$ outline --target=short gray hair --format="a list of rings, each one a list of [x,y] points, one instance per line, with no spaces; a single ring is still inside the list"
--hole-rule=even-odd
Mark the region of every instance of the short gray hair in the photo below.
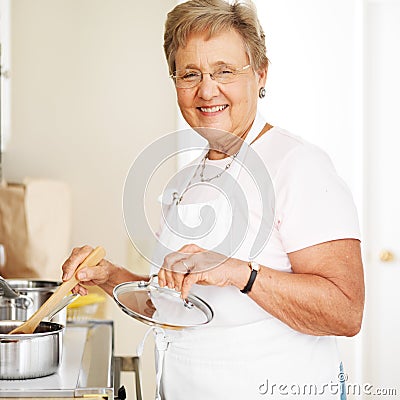
[[[168,64],[170,74],[175,73],[175,59],[176,53],[179,47],[185,47],[189,34],[207,32],[209,38],[226,30],[233,29],[242,37],[245,48],[251,63],[254,70],[258,70],[268,66],[269,61],[266,55],[265,34],[259,22],[256,9],[251,0],[234,0],[231,4],[224,0],[190,0],[176,6],[173,10],[168,13],[165,25],[164,40],[164,49]]]

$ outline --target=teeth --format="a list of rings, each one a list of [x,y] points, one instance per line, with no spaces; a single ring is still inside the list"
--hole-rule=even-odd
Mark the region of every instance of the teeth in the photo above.
[[[211,113],[224,110],[227,106],[225,105],[219,105],[221,106],[207,107],[200,107],[200,109],[202,112]]]

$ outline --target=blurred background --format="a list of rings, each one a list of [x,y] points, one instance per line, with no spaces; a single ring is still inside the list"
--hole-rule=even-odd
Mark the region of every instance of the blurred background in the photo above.
[[[178,1],[83,0],[0,0],[1,64],[2,181],[20,183],[28,178],[60,181],[68,187],[70,202],[64,208],[71,221],[52,271],[46,270],[46,277],[59,277],[61,265],[70,248],[85,244],[105,246],[108,259],[140,273],[147,273],[148,265],[132,246],[125,230],[122,212],[122,194],[125,177],[136,156],[148,145],[161,136],[185,127],[177,108],[174,89],[163,53],[163,27],[167,13]],[[351,188],[358,208],[363,237],[363,251],[367,288],[366,312],[362,332],[354,338],[339,340],[349,383],[372,384],[374,390],[398,389],[389,398],[400,398],[397,375],[400,368],[400,352],[396,337],[400,327],[397,306],[400,302],[397,286],[399,279],[399,187],[397,183],[399,131],[398,122],[400,82],[400,56],[397,50],[400,34],[400,1],[394,0],[256,0],[259,16],[265,31],[270,65],[266,87],[267,96],[260,104],[260,109],[270,123],[288,129],[325,149],[333,159],[339,173]],[[147,328],[127,316],[109,299],[103,307],[102,316],[115,320],[116,354],[132,354]],[[143,384],[146,398],[151,398],[154,391],[154,373],[152,349],[150,340],[145,349]],[[370,394],[361,392],[348,398],[370,398]],[[131,376],[124,382],[129,388]]]

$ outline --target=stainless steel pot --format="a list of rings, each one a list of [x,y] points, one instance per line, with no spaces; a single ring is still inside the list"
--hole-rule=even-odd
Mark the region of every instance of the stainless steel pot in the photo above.
[[[24,321],[30,318],[53,293],[61,283],[57,281],[17,279],[7,280],[7,282],[21,297],[13,299],[0,299],[0,320],[15,320]],[[64,309],[55,316],[52,321],[65,325],[66,323],[66,309]]]
[[[57,371],[61,361],[64,326],[53,322],[41,322],[33,334],[10,335],[8,332],[20,325],[23,321],[0,321],[0,379],[6,380],[13,379],[25,379],[41,377],[53,374]]]

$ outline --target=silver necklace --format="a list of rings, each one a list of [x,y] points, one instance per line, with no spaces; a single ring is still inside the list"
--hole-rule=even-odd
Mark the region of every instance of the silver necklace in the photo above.
[[[220,177],[223,173],[229,169],[234,160],[237,156],[239,152],[239,151],[232,156],[230,156],[231,160],[226,165],[224,169],[220,172],[214,176],[209,178],[204,178],[204,172],[206,164],[206,160],[208,157],[209,152],[207,152],[202,161],[201,164],[200,178],[201,182],[209,182]],[[197,167],[196,171],[196,173],[198,169]]]
[[[213,177],[207,178],[204,177],[204,173],[206,165],[206,160],[208,157],[209,153],[208,151],[198,165],[192,177],[180,196],[178,192],[173,192],[172,197],[173,195],[173,201],[176,205],[180,204],[182,200],[184,195],[192,184],[200,168],[201,168],[199,176],[201,182],[209,182],[222,176],[230,167],[237,156],[239,152],[238,150],[236,153],[229,157],[232,159],[226,164],[224,169]]]

